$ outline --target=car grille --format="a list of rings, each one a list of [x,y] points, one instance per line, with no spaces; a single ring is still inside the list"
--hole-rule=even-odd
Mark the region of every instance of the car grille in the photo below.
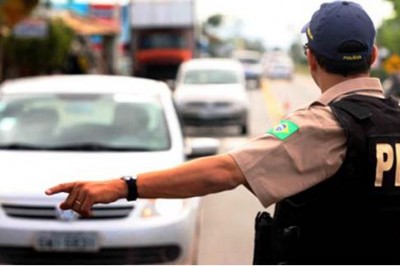
[[[2,204],[2,207],[6,214],[8,216],[16,218],[31,219],[44,219],[55,220],[57,219],[56,210],[55,206],[34,206],[30,205],[8,204]],[[79,219],[118,219],[126,217],[133,211],[134,207],[133,205],[119,206],[114,206],[97,206],[93,207],[92,214],[94,214],[90,217],[79,217]]]
[[[169,263],[178,259],[182,252],[179,246],[175,245],[167,245],[163,246],[142,247],[132,248],[107,248],[103,249],[98,252],[89,253],[81,252],[62,253],[60,252],[38,252],[30,248],[0,247],[0,264],[14,264],[37,265],[101,265],[112,264],[116,265],[131,264],[154,264]]]

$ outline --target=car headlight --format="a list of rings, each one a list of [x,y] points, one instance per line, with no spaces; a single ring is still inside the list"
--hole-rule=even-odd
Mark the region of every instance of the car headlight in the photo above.
[[[157,199],[153,200],[148,200],[147,204],[146,205],[143,209],[141,213],[141,217],[144,218],[149,218],[159,216],[175,216],[185,209],[187,205],[187,201],[186,200],[178,199]]]

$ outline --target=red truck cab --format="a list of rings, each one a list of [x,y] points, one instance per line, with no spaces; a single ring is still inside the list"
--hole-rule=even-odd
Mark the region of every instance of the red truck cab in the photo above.
[[[132,2],[131,13],[132,67],[133,75],[136,76],[168,81],[175,80],[178,68],[182,62],[194,57],[195,45],[195,8],[194,0],[165,0],[161,1],[147,0],[136,0]]]
[[[183,28],[181,29],[162,29],[140,30],[136,30],[136,39],[134,56],[133,60],[134,64],[134,75],[156,79],[166,80],[175,78],[178,67],[183,62],[194,57],[194,48],[193,33],[192,29]]]

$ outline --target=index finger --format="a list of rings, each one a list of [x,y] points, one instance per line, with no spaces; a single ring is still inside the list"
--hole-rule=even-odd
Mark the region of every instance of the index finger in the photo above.
[[[45,192],[46,195],[51,195],[56,194],[61,192],[65,192],[69,193],[72,189],[74,186],[74,182],[69,182],[71,183],[63,183],[47,189]]]

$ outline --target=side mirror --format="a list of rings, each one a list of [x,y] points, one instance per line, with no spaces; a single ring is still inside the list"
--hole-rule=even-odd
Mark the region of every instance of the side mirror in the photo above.
[[[218,139],[214,138],[200,137],[202,138],[186,138],[185,141],[185,145],[186,151],[185,153],[187,158],[190,159],[198,158],[198,157],[214,155],[218,153],[220,145],[220,141]]]
[[[175,80],[169,79],[170,80],[166,80],[166,83],[172,92],[175,91],[176,85],[176,84]]]

